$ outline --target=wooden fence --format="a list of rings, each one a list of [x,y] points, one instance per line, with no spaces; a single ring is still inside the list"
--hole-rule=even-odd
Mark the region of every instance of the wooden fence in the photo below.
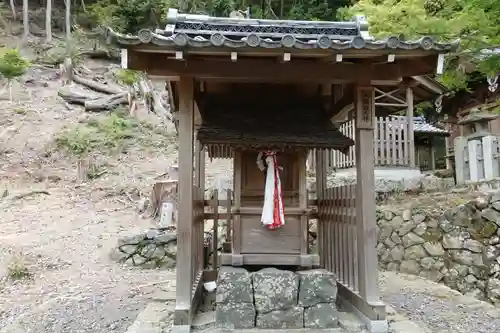
[[[356,216],[355,196],[356,188],[356,184],[345,185],[329,188],[323,191],[318,198],[318,252],[320,255],[321,265],[326,269],[335,273],[339,281],[354,292],[358,291],[359,285]]]
[[[204,192],[202,188],[193,185],[193,197],[194,201],[193,214],[193,229],[191,245],[192,256],[191,257],[191,275],[193,279],[192,285],[197,285],[195,282],[202,278],[203,271],[205,266],[204,259]]]
[[[410,166],[410,144],[414,144],[414,142],[410,142],[408,134],[408,120],[397,117],[377,117],[375,122],[374,135],[374,160],[375,166]],[[328,168],[338,169],[355,167],[355,146],[351,146],[346,154],[333,150],[328,154],[327,163]],[[340,125],[339,129],[345,135],[355,140],[355,123],[353,119]],[[314,152],[311,152],[308,159],[309,168],[314,169]]]

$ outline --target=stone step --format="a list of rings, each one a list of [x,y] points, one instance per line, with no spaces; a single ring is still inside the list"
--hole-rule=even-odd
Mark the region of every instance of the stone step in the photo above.
[[[164,327],[166,322],[171,322],[167,319],[172,315],[173,311],[172,307],[167,304],[157,302],[153,302],[148,304],[144,310],[140,312],[136,319],[131,326],[127,329],[126,333],[161,333],[165,331],[166,327]]]

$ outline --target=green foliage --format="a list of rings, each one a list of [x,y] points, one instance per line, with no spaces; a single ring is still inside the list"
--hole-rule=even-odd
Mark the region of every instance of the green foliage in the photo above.
[[[143,28],[156,28],[164,25],[168,8],[178,8],[183,12],[206,14],[214,16],[228,16],[234,10],[245,10],[250,6],[252,18],[275,19],[320,20],[334,20],[338,7],[349,5],[350,0],[302,0],[272,1],[252,0],[248,1],[238,0],[212,0],[202,1],[192,0],[188,1],[160,0],[99,0],[89,7],[89,16],[101,25],[108,26],[120,32],[127,33],[133,33]],[[87,21],[91,19],[86,17]]]
[[[438,40],[446,41],[461,39],[461,51],[448,57],[446,63],[446,71],[440,78],[441,82],[453,91],[467,89],[470,72],[478,71],[484,75],[491,75],[500,72],[500,56],[486,57],[478,57],[480,51],[500,44],[500,26],[497,21],[500,16],[500,6],[497,0],[361,0],[352,6],[339,11],[339,16],[345,18],[357,14],[365,14],[370,24],[370,32],[377,37],[385,37],[393,35],[402,36],[407,39],[412,39],[427,35],[432,36]]]
[[[4,52],[0,57],[0,73],[6,80],[10,81],[19,77],[24,74],[30,65],[29,61],[23,57],[21,55],[18,49],[9,49]]]
[[[24,259],[24,258],[19,255],[16,255],[9,264],[7,268],[7,275],[9,279],[14,280],[20,280],[30,278],[32,275],[28,268],[28,267]]]
[[[105,116],[96,116],[74,127],[65,130],[55,137],[55,141],[58,148],[72,155],[79,157],[83,157],[95,152],[99,152],[105,154],[121,153],[133,146],[139,149],[150,147],[159,147],[164,148],[171,145],[173,138],[162,131],[160,127],[154,127],[150,124],[141,122],[128,116],[128,111],[122,108],[118,108],[111,113]]]
[[[103,152],[112,151],[121,151],[126,147],[130,140],[136,136],[138,131],[137,129],[138,125],[133,119],[123,117],[115,112],[108,115],[109,116],[92,118],[85,123],[75,127],[60,134],[56,139],[57,146],[73,155],[80,156],[84,156],[94,151],[99,151]]]
[[[120,69],[115,74],[118,81],[123,84],[130,87],[134,84],[138,82],[141,76],[141,73],[137,71],[128,69]]]

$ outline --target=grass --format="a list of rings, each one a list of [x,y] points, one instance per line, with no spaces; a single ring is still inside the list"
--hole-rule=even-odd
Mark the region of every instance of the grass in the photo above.
[[[76,156],[82,157],[92,152],[111,153],[120,153],[124,152],[133,145],[143,147],[147,146],[160,147],[166,147],[173,143],[173,138],[167,135],[150,124],[141,122],[126,115],[126,111],[119,109],[105,116],[96,116],[74,127],[65,130],[57,136],[55,140],[58,148]]]
[[[21,280],[29,278],[33,275],[32,274],[29,270],[27,265],[24,259],[20,256],[15,256],[10,263],[7,269],[7,277],[11,280]]]

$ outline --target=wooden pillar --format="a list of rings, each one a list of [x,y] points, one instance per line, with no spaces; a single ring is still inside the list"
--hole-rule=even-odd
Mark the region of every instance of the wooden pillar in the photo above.
[[[432,171],[435,171],[436,169],[436,165],[435,148],[434,141],[432,137],[429,138],[430,152],[430,167]]]
[[[410,167],[416,167],[415,160],[415,151],[414,128],[414,124],[413,120],[414,114],[414,104],[413,91],[411,87],[407,87],[406,92],[407,114],[406,114],[408,122],[407,121],[408,126],[407,131],[408,129],[408,146]]]
[[[374,185],[374,157],[373,146],[375,114],[374,91],[373,87],[367,86],[356,86],[356,127],[355,132],[356,144],[355,142],[357,175],[356,200],[357,249],[358,253],[359,287],[360,296],[368,303],[376,303],[380,302],[378,286],[378,261],[376,248],[377,244],[375,192]]]
[[[174,316],[174,325],[190,325],[192,316],[191,304],[193,283],[194,277],[192,276],[193,270],[191,266],[194,262],[191,257],[197,254],[193,253],[192,243],[193,235],[193,167],[194,114],[194,98],[193,93],[194,87],[192,77],[180,77],[179,88],[179,167],[179,179],[178,183],[179,193],[179,213],[177,247],[177,259],[176,278],[177,282],[176,291],[176,304]]]
[[[308,255],[309,238],[308,225],[308,217],[305,213],[307,210],[308,201],[306,164],[308,153],[307,149],[298,153],[299,175],[299,204],[301,209],[303,213],[300,217],[300,231],[301,235],[300,248],[300,267],[312,267],[312,263],[313,264]]]
[[[315,157],[316,189],[316,197],[318,205],[318,210],[321,214],[324,195],[323,196],[324,191],[327,187],[327,183],[326,164],[327,160],[326,157],[327,151],[316,149],[314,150]],[[326,267],[325,256],[326,247],[325,240],[323,236],[324,224],[320,215],[317,221],[317,249],[320,256],[320,263],[321,267]]]

